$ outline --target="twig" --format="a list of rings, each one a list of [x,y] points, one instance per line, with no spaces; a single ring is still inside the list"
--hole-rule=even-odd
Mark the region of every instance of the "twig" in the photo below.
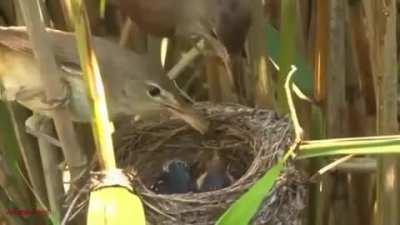
[[[182,96],[193,104],[195,103],[194,99],[191,98],[183,89],[179,87],[178,83],[174,80],[173,79],[173,83],[176,89],[177,89],[181,96]]]
[[[303,137],[303,130],[300,124],[295,107],[293,99],[291,92],[291,88],[290,87],[292,83],[292,79],[294,74],[297,70],[297,68],[293,65],[292,64],[291,70],[288,74],[285,84],[285,89],[287,97],[290,114],[291,118],[293,122],[296,135],[296,139],[302,139]]]
[[[155,211],[155,212],[160,214],[173,221],[176,221],[176,217],[175,219],[174,217],[167,214],[162,211],[162,210],[148,202],[149,201],[143,200],[142,200],[144,203],[145,204],[151,209]]]
[[[202,54],[200,50],[205,48],[205,42],[203,39],[196,43],[195,47],[194,47],[186,53],[183,56],[177,64],[167,73],[167,77],[172,80],[175,80],[182,72],[185,68],[199,56]]]
[[[68,221],[68,219],[69,219],[73,209],[77,202],[80,198],[81,195],[87,191],[86,187],[79,190],[79,191],[74,198],[71,203],[70,203],[66,213],[65,214],[65,215],[61,223],[61,225],[65,225]]]
[[[291,89],[292,79],[294,74],[297,70],[297,68],[293,65],[292,65],[285,82],[285,89],[290,115],[294,126],[295,132],[295,142],[291,147],[288,153],[288,154],[285,155],[284,160],[285,162],[289,156],[293,154],[298,145],[300,144],[303,139],[303,134],[304,132],[299,122],[294,103],[292,94],[291,93]]]
[[[296,95],[298,97],[302,100],[306,101],[313,104],[316,104],[314,100],[306,95],[294,82],[292,86],[293,91]],[[268,58],[270,62],[277,71],[280,71],[279,65],[278,64],[273,58],[269,57]]]
[[[315,174],[309,179],[313,181],[318,177],[322,175],[330,170],[334,169],[336,167],[340,164],[345,162],[351,159],[354,155],[349,155],[342,157],[327,165],[322,168]]]
[[[336,170],[345,172],[358,173],[375,173],[377,168],[377,163],[375,158],[353,158],[352,160],[344,162],[341,164],[337,166]]]
[[[132,23],[131,19],[127,18],[123,26],[120,37],[119,45],[122,47],[126,47],[129,40],[130,34],[132,30]]]

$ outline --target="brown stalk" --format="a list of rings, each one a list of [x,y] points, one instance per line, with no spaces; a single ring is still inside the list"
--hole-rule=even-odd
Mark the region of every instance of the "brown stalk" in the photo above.
[[[59,149],[44,139],[38,137],[38,142],[39,146],[46,186],[46,188],[48,195],[49,209],[52,213],[54,215],[60,218],[62,206],[62,202],[64,194],[62,171],[58,164],[61,163]],[[54,136],[55,134],[51,120],[47,120],[38,127],[39,131],[40,132]]]
[[[221,90],[221,86],[219,76],[218,64],[218,60],[219,59],[214,56],[209,56],[208,58],[207,56],[206,73],[207,80],[208,86],[208,91],[209,99],[214,102],[221,102],[223,99],[223,95]]]
[[[329,39],[330,17],[330,0],[324,1],[312,1],[312,11],[310,25],[310,31],[315,34],[313,36],[309,36],[309,53],[314,65],[314,100],[322,106],[326,105],[326,99],[327,65],[329,53]],[[312,204],[310,212],[310,216],[311,224],[320,225],[329,224],[331,206],[334,204],[331,201],[333,178],[325,176],[319,183],[311,185],[310,190],[310,204]],[[319,169],[324,163],[322,159],[318,159],[310,161],[310,170],[311,172]],[[319,189],[320,185],[326,187],[321,192]],[[318,126],[322,126],[321,122]],[[317,138],[322,138],[323,135]],[[315,125],[314,128],[318,128]]]
[[[359,50],[354,40],[354,25],[350,19],[351,13],[349,4],[346,4],[346,19],[347,23],[346,46],[346,54],[347,58],[345,66],[346,70],[347,119],[347,123],[348,131],[348,136],[354,137],[371,135],[375,135],[375,123],[376,113],[372,115],[367,112],[366,104],[370,104],[362,91],[362,87],[361,83],[365,82],[364,78],[365,74],[361,75],[364,66],[372,69],[372,65],[366,65],[359,60]],[[350,223],[368,225],[373,224],[373,213],[374,201],[371,197],[375,195],[375,183],[376,161],[369,162],[367,158],[354,158],[355,163],[347,165],[350,178],[348,181],[347,187],[349,194],[348,200],[353,219]],[[363,55],[364,59],[372,56],[370,55]],[[375,103],[375,90],[373,95]],[[358,166],[355,160],[359,160]],[[368,44],[369,46],[369,40],[367,39]],[[368,31],[362,31],[365,33]],[[351,166],[354,166],[351,170]]]
[[[398,81],[396,27],[396,0],[386,0],[384,1],[371,1],[366,11],[370,13],[373,42],[373,53],[374,75],[377,87],[377,133],[381,135],[398,133],[397,112],[397,89]],[[377,181],[377,211],[376,224],[395,225],[400,224],[399,206],[400,194],[399,184],[400,180],[399,159],[399,155],[386,155],[379,158],[378,162]]]
[[[265,28],[266,20],[263,9],[261,0],[253,0],[251,4],[252,8],[252,24],[249,31],[249,50],[251,62],[252,73],[255,78],[255,93],[250,93],[254,95],[255,105],[265,108],[273,108],[274,102],[274,93],[271,76],[269,72],[267,63],[268,61],[266,49],[267,49],[265,38]],[[247,81],[253,85],[254,81],[250,79],[250,76],[245,77],[251,81]]]
[[[372,115],[376,115],[376,92],[374,83],[372,63],[371,52],[370,44],[368,38],[368,28],[365,22],[365,12],[361,1],[355,1],[355,3],[349,4],[350,25],[350,30],[352,37],[352,41],[355,46],[355,49],[359,66],[363,97],[364,97],[367,111],[368,114]]]
[[[46,92],[46,96],[48,100],[63,97],[62,85],[57,71],[57,67],[55,59],[48,44],[50,41],[48,37],[43,23],[40,18],[40,13],[37,1],[30,1],[18,0],[29,34],[30,40],[32,41],[34,53],[39,65],[44,86],[47,87]],[[86,179],[87,159],[77,140],[73,125],[68,111],[64,106],[54,110],[54,115],[53,119],[56,126],[56,130],[63,148],[63,152],[69,167],[72,179],[76,188],[79,189]],[[73,186],[71,189],[74,190]]]
[[[346,61],[345,46],[345,6],[346,0],[337,0],[331,1],[330,8],[329,39],[329,47],[327,60],[328,64],[326,74],[326,111],[327,115],[326,119],[327,127],[327,135],[329,138],[342,137],[346,136],[345,129],[345,111],[346,107],[345,96],[345,76],[346,70],[344,66]]]
[[[314,96],[316,102],[320,103],[325,100],[326,96],[326,74],[327,68],[328,57],[329,25],[329,10],[330,0],[324,1],[317,1],[316,16],[316,34],[314,60]]]

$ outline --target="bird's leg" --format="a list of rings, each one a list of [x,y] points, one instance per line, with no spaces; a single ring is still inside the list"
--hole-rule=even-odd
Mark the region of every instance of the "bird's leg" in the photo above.
[[[35,107],[35,110],[51,111],[68,104],[70,97],[70,90],[69,86],[65,83],[65,85],[63,85],[63,89],[64,93],[63,96],[49,99],[48,100],[43,90],[39,89],[30,89],[28,90],[23,87],[21,87],[19,91],[15,94],[15,100],[23,102],[24,101],[30,100],[35,98],[39,98],[41,104]]]
[[[205,55],[207,55],[211,53],[213,51],[210,51],[210,50],[206,48],[205,41],[204,39],[200,39],[194,46],[193,49],[197,50],[200,54]]]
[[[64,92],[62,96],[58,97],[53,97],[49,99],[44,95],[41,96],[43,97],[39,100],[47,107],[44,107],[40,110],[48,111],[55,110],[62,107],[66,106],[69,102],[71,94],[71,91],[69,87],[65,81],[62,86]]]
[[[51,118],[35,113],[25,121],[25,126],[26,132],[38,138],[45,140],[54,145],[61,148],[62,147],[60,141],[53,137],[45,133],[41,132],[41,128],[45,123],[49,123],[51,122]]]

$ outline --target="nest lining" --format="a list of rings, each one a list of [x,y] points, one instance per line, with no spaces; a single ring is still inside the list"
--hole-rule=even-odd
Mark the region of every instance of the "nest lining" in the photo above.
[[[155,123],[150,123],[137,124],[133,127],[128,126],[118,130],[116,135],[118,167],[124,168],[133,175],[132,184],[137,194],[141,197],[147,208],[147,217],[150,224],[214,224],[217,218],[228,208],[231,203],[239,197],[270,168],[271,168],[290,146],[292,139],[292,128],[287,118],[279,118],[275,112],[267,110],[255,109],[230,104],[216,105],[209,103],[196,104],[196,108],[211,120],[210,132],[203,136],[179,120],[165,120]],[[209,151],[218,151],[222,157],[230,162],[235,181],[228,187],[210,192],[175,194],[168,195],[155,193],[149,187],[155,182],[164,162],[171,159],[178,158],[194,164],[200,159],[202,154]],[[252,224],[299,224],[301,211],[305,197],[303,178],[293,165],[289,164],[284,173],[278,181],[273,193],[264,203]]]

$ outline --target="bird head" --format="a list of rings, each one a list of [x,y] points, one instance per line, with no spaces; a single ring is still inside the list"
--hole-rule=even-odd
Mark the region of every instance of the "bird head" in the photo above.
[[[167,111],[188,123],[195,129],[203,134],[207,131],[209,124],[207,120],[193,109],[192,106],[177,97],[156,83],[148,80],[129,80],[123,84],[124,86],[119,90],[122,97],[116,98],[120,101],[126,101],[121,104],[117,104],[120,106],[128,107],[124,110],[119,111],[128,111],[133,112],[144,119]]]

